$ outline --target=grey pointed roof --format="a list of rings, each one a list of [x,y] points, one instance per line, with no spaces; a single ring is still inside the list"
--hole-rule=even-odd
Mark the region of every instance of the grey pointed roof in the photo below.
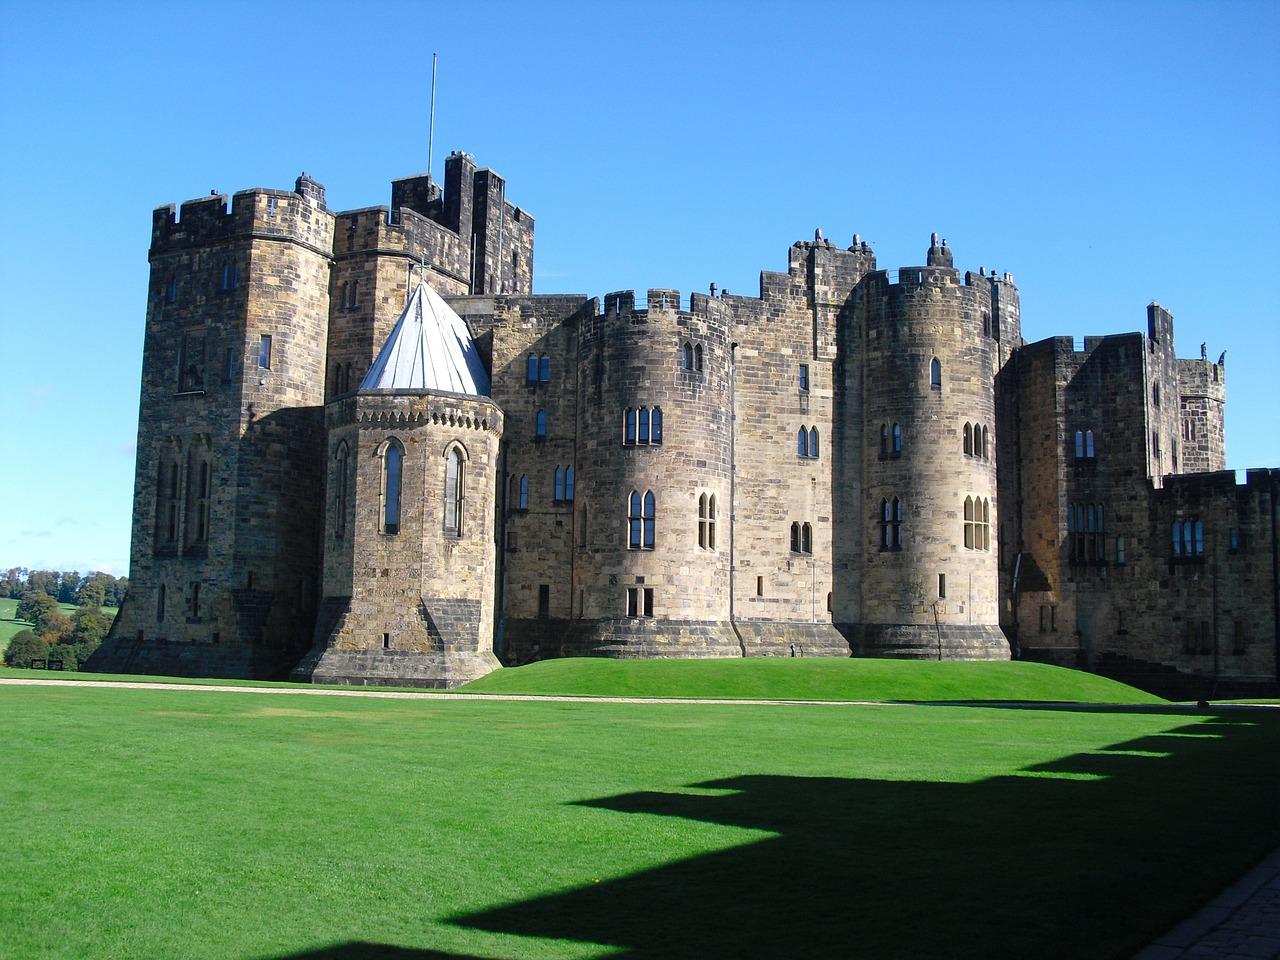
[[[433,390],[485,396],[490,395],[490,381],[464,320],[423,280],[410,298],[404,310],[361,385],[360,389]]]

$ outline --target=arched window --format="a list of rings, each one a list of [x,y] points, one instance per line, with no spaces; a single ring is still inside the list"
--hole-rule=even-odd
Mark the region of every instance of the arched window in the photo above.
[[[638,425],[637,442],[641,444],[646,444],[650,442],[650,429],[651,421],[649,408],[640,408],[638,412]]]
[[[975,532],[974,527],[974,506],[972,497],[967,496],[964,503],[963,512],[964,524],[963,528],[964,546],[967,549],[974,549]]]
[[[1095,453],[1094,432],[1090,429],[1085,432],[1085,458],[1095,458]]]
[[[234,290],[238,288],[238,261],[233,259],[231,263],[230,284],[230,289]]]
[[[888,455],[889,429],[887,424],[880,425],[880,456],[885,457]]]
[[[648,490],[642,497],[638,491],[632,491],[629,498],[628,513],[628,545],[630,549],[653,549],[655,540],[655,499],[653,493]]]
[[[334,534],[336,539],[341,539],[345,536],[346,522],[346,508],[348,485],[349,481],[348,476],[349,456],[348,445],[344,442],[340,442],[335,453],[334,492],[333,508],[334,512]]]
[[[1203,556],[1204,552],[1204,529],[1203,522],[1197,519],[1194,524],[1193,556]]]
[[[574,501],[575,472],[574,467],[570,466],[566,468],[565,477],[565,490],[564,501],[569,502]]]
[[[359,279],[352,281],[351,288],[350,307],[354,308],[358,306],[358,299]]]
[[[694,346],[694,370],[700,372],[703,370],[703,363],[704,353],[702,345],[700,344]]]
[[[693,345],[688,341],[683,343],[682,352],[682,365],[683,369],[688,370],[694,369],[694,356]]]
[[[535,437],[545,437],[547,433],[547,416],[545,410],[538,410],[535,419]]]
[[[662,410],[658,407],[654,407],[651,414],[651,443],[658,444],[662,442],[663,422]]]
[[[973,453],[973,443],[972,428],[970,423],[966,422],[963,427],[963,451],[966,456],[971,456]]]
[[[931,360],[930,369],[930,378],[931,388],[940,389],[942,384],[942,367],[939,359],[935,357]]]
[[[169,279],[167,298],[170,303],[177,302],[178,282],[176,275]]]
[[[814,458],[819,457],[819,435],[816,426],[810,428],[809,435],[809,457]]]
[[[224,291],[231,289],[230,285],[231,273],[231,263],[223,261],[222,269],[221,290]]]
[[[1084,432],[1078,429],[1075,433],[1075,455],[1076,459],[1084,459]]]
[[[802,425],[797,432],[797,454],[801,457],[809,457],[809,450],[808,441],[809,437],[807,429]]]
[[[536,356],[532,354],[527,358],[526,382],[531,383],[537,382],[538,377],[538,360]]]
[[[800,526],[799,522],[792,522],[790,530],[790,549],[792,553],[800,553]]]
[[[444,498],[445,515],[444,520],[445,535],[455,537],[461,537],[463,532],[464,502],[464,466],[462,452],[455,446],[447,453]]]
[[[529,485],[527,475],[521,475],[519,482],[518,509],[523,510],[528,510],[529,492]]]
[[[637,422],[638,414],[636,410],[632,408],[628,408],[625,415],[624,424],[624,443],[629,444],[635,444],[637,435]]]
[[[554,481],[554,501],[561,502],[565,500],[565,476],[563,467],[557,466],[555,470]]]
[[[990,515],[989,500],[985,497],[982,502],[982,550],[990,551]]]
[[[987,426],[984,425],[981,430],[981,436],[982,440],[981,445],[981,455],[983,459],[989,459],[989,450],[988,446],[989,440],[989,432]]]
[[[641,408],[628,408],[624,417],[624,445],[642,445],[662,443],[663,423],[662,412],[660,408],[639,407]]]
[[[383,455],[384,464],[383,473],[383,532],[387,534],[398,534],[400,527],[401,492],[403,461],[403,450],[398,440],[392,439],[386,446]]]
[[[895,497],[892,502],[891,507],[890,530],[890,549],[900,549],[902,544],[901,532],[901,528],[903,516],[903,507],[902,502],[899,498]]]
[[[698,544],[701,549],[716,550],[716,495],[703,493],[699,498],[698,515]]]
[[[542,354],[539,360],[538,371],[538,380],[545,383],[550,381],[550,360],[548,354]]]
[[[343,281],[341,289],[340,308],[345,309],[349,307],[350,300],[349,295],[349,289],[350,285],[348,281]]]
[[[156,613],[157,621],[163,621],[165,617],[167,594],[167,589],[165,584],[161,583],[158,588]]]
[[[1178,557],[1182,555],[1181,546],[1181,526],[1180,522],[1175,520],[1172,525],[1171,536],[1172,553],[1174,557]]]
[[[894,423],[892,429],[892,452],[895,454],[900,454],[902,450],[902,432],[901,427],[898,423]]]

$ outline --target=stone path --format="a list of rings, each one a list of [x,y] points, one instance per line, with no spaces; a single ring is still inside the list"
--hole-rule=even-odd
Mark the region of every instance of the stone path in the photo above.
[[[1132,960],[1280,960],[1280,850],[1276,851],[1195,915],[1182,922],[1135,955]],[[442,699],[520,701],[660,703],[846,706],[852,704],[875,706],[908,706],[912,704],[850,701],[809,701],[684,699],[676,698],[612,698],[456,693],[437,691],[420,693],[359,688],[344,690],[234,686],[17,678],[0,678],[0,685],[56,685],[79,684],[97,687],[182,691],[202,691],[315,696],[357,696],[404,699]]]
[[[1280,960],[1280,850],[1277,850],[1251,871],[1207,905],[1197,914],[1172,929],[1136,955],[1132,960]]]

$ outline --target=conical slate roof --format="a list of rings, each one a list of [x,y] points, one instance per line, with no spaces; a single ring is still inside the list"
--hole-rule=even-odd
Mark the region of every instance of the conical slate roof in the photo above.
[[[414,292],[368,373],[360,385],[360,389],[433,390],[485,396],[490,395],[490,381],[465,323],[426,282],[422,281]]]

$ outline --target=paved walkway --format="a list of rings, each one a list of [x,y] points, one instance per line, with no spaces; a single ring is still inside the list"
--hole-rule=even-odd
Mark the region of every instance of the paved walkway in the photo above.
[[[1133,960],[1280,960],[1280,850],[1276,851],[1195,915],[1179,924],[1134,956]],[[437,691],[419,693],[359,688],[346,690],[145,683],[105,681],[0,678],[0,684],[49,685],[76,683],[92,686],[161,690],[188,690],[270,694],[326,696],[359,696],[402,699],[429,698],[528,701],[564,701],[603,700],[608,702],[722,704],[810,704],[828,706],[849,705],[851,701],[761,701],[641,698],[593,698],[552,696],[466,694]],[[867,703],[878,707],[909,704]]]
[[[1132,960],[1280,960],[1280,850],[1277,850],[1256,867],[1192,917],[1172,929],[1137,954]]]

